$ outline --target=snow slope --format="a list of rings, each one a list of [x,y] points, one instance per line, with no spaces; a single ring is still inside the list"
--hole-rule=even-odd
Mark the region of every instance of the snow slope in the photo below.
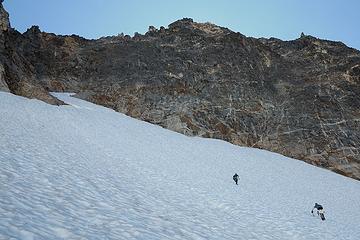
[[[218,239],[360,239],[360,182],[274,153],[256,149],[238,147],[222,141],[187,137],[148,123],[136,120],[108,109],[72,97],[68,94],[54,94],[60,99],[67,102],[68,106],[52,106],[42,102],[0,92],[0,239]],[[316,201],[325,207],[326,222],[309,213]],[[231,177],[236,171],[240,176],[240,184],[236,186]]]

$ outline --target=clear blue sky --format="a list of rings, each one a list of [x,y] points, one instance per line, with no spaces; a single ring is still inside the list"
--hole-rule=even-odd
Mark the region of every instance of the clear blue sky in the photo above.
[[[76,34],[88,38],[98,38],[102,36],[116,35],[121,32],[132,35],[136,32],[143,33],[147,31],[149,24],[156,27],[165,26],[176,20],[186,17],[190,17],[199,22],[211,22],[252,37],[275,37],[285,40],[298,38],[301,32],[325,39],[341,41],[349,46],[360,49],[360,0],[206,0],[77,0],[5,0],[4,5],[10,15],[12,27],[23,32],[32,25],[39,25],[42,31],[51,32],[59,34]]]

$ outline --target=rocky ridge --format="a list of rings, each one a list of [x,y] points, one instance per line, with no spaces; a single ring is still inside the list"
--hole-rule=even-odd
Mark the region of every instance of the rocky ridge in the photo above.
[[[150,26],[146,35],[136,33],[133,37],[122,34],[90,41],[76,35],[64,36],[43,32],[35,25],[23,34],[11,28],[6,11],[0,6],[0,89],[24,96],[43,100],[52,104],[63,103],[49,95],[48,91],[67,91],[76,92],[78,97],[103,105],[136,118],[144,120],[187,135],[222,139],[243,146],[249,146],[270,150],[326,168],[356,179],[360,179],[360,52],[339,42],[327,41],[304,35],[294,41],[284,41],[277,39],[255,39],[209,23],[197,23],[187,17],[160,29]]]

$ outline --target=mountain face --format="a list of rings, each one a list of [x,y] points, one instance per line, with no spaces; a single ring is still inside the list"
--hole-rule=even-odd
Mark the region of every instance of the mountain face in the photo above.
[[[108,107],[136,118],[144,120],[187,135],[222,139],[238,145],[256,147],[276,152],[317,165],[356,179],[360,178],[360,52],[339,42],[327,41],[304,35],[294,41],[282,41],[278,39],[255,39],[209,23],[197,23],[187,18],[175,22],[164,28],[157,29],[151,26],[145,35],[137,34],[132,37],[124,35],[88,40],[75,35],[63,36],[43,32],[35,25],[23,34],[11,28],[6,11],[1,6],[0,29],[0,89],[24,96],[39,99],[52,104],[63,104],[63,102],[49,95],[49,91],[77,92],[77,97]]]

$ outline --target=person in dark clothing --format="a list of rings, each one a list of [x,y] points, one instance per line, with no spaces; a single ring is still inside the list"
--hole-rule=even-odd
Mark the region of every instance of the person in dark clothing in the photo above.
[[[315,204],[315,205],[312,210],[311,213],[313,213],[314,209],[316,209],[318,214],[319,214],[319,211],[322,210],[323,210],[323,208],[320,204],[316,203]]]
[[[317,215],[320,216],[322,220],[325,220],[324,214],[324,210],[322,206],[320,204],[316,203],[315,204],[315,205],[311,211],[312,215],[313,214],[315,209],[316,209]]]
[[[239,177],[237,173],[236,172],[234,176],[233,177],[234,182],[235,180],[236,185],[238,185],[238,183]]]

